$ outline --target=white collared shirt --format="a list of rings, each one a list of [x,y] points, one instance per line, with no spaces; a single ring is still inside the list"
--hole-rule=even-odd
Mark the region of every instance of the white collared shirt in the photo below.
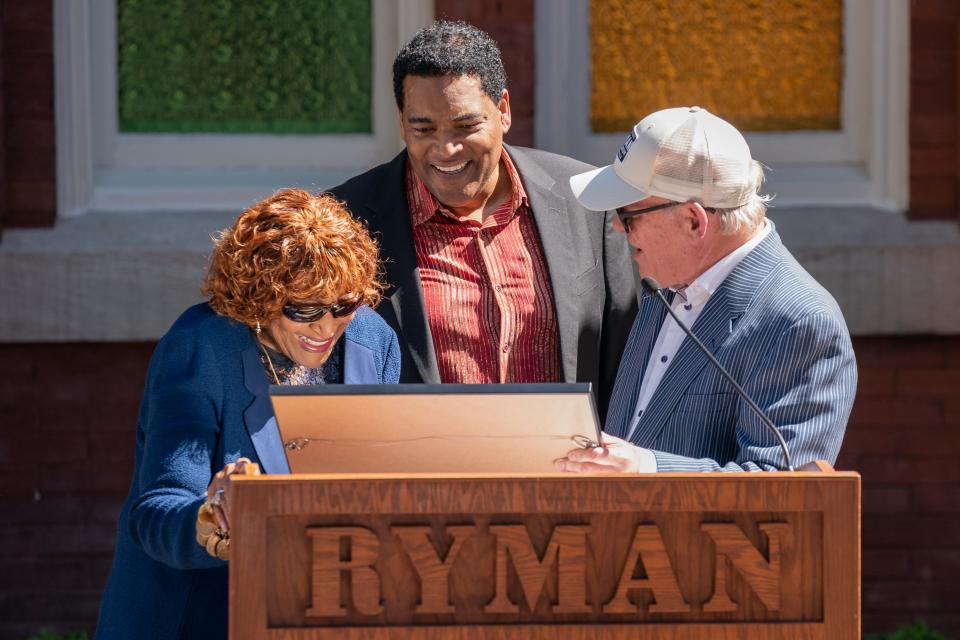
[[[749,240],[724,257],[699,276],[682,291],[685,296],[675,295],[671,307],[684,323],[691,329],[712,295],[736,266],[770,233],[772,227],[768,220],[764,220],[762,228]],[[669,313],[663,321],[646,366],[632,420],[626,440],[631,440],[642,414],[648,406],[656,390],[686,337],[685,333]],[[644,466],[651,462],[653,467],[645,470],[656,471],[656,460],[652,453],[646,452]]]

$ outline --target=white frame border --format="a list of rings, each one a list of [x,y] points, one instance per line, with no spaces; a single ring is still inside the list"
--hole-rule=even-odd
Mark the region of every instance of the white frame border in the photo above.
[[[433,20],[434,0],[373,0],[374,32],[373,135],[135,135],[118,133],[116,114],[116,67],[115,0],[54,0],[55,110],[57,137],[57,216],[68,217],[92,211],[220,210],[233,209],[263,195],[265,188],[307,183],[324,187],[385,159],[401,149],[392,87],[391,64],[396,51],[419,29]]]
[[[906,211],[908,204],[909,4],[900,0],[846,0],[844,4],[844,50],[847,56],[844,75],[843,130],[839,132],[795,132],[747,134],[754,156],[769,165],[767,190],[778,195],[774,203],[786,206],[867,206],[892,211]],[[589,122],[590,63],[589,50],[589,0],[536,0],[536,78],[535,142],[538,147],[572,156],[601,166],[609,163],[626,134],[591,134]]]

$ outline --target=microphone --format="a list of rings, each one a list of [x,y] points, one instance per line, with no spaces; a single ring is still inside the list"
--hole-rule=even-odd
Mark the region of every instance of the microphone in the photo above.
[[[701,351],[733,387],[737,393],[748,405],[761,420],[764,425],[774,434],[783,452],[789,471],[794,471],[791,457],[786,443],[780,431],[756,403],[747,394],[731,375],[717,360],[694,334],[680,319],[672,309],[670,304],[663,295],[661,287],[657,281],[650,277],[643,277],[640,282],[644,291],[656,297],[664,306],[676,322],[692,340]]]

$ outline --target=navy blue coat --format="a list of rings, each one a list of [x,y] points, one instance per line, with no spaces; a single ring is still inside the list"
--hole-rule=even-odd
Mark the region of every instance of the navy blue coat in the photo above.
[[[214,639],[227,637],[227,563],[209,556],[195,540],[195,521],[212,476],[226,464],[244,456],[259,464],[265,473],[284,473],[288,470],[268,395],[269,382],[259,358],[258,349],[248,328],[214,313],[206,303],[187,309],[160,341],[151,360],[137,426],[135,466],[130,492],[121,512],[114,562],[102,600],[96,638]],[[369,308],[361,307],[344,333],[344,383],[394,383],[399,380],[400,356],[396,336],[383,320]]]

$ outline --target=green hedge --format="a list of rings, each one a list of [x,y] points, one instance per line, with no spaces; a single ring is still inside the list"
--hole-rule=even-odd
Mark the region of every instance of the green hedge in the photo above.
[[[123,132],[318,133],[371,132],[372,34],[371,0],[118,0],[118,128]]]
[[[912,625],[904,626],[890,634],[863,634],[863,640],[948,640],[947,637],[928,628],[926,624],[923,620],[919,620]]]
[[[26,640],[88,640],[88,636],[86,632],[82,631],[73,631],[67,632],[63,635],[42,629],[38,634],[30,637]]]
[[[929,629],[923,620],[918,620],[915,624],[903,627],[891,634],[863,634],[863,640],[949,640],[945,636]],[[87,640],[87,633],[78,631],[70,632],[63,636],[49,632],[41,629],[41,633],[26,640]]]

